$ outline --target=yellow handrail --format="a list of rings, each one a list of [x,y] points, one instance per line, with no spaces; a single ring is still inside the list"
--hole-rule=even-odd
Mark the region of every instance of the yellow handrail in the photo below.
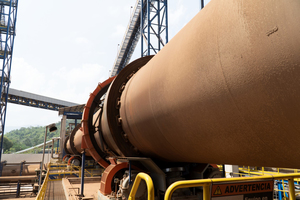
[[[146,182],[148,193],[148,200],[154,200],[154,188],[153,183],[151,177],[147,174],[140,172],[136,177],[133,186],[129,195],[129,196],[128,200],[135,200],[135,196],[138,188],[142,179]]]
[[[198,187],[203,186],[203,200],[209,200],[210,198],[210,187],[212,183],[232,182],[249,181],[255,181],[259,180],[272,179],[276,180],[281,179],[288,179],[289,187],[289,199],[292,200],[296,200],[295,195],[294,178],[298,177],[299,178],[300,177],[300,173],[295,173],[293,174],[288,174],[272,175],[268,175],[253,177],[244,177],[230,178],[226,178],[206,179],[196,180],[178,181],[169,186],[165,194],[165,200],[171,200],[171,197],[174,191],[181,188]]]
[[[47,169],[47,173],[44,179],[44,181],[37,195],[35,200],[43,200],[45,196],[47,188],[48,179],[49,179],[50,164],[48,164]]]
[[[81,177],[81,167],[79,166],[63,164],[59,164],[55,163],[54,164],[50,164],[50,175],[57,174],[62,175],[71,173],[76,174],[78,174],[79,177]],[[103,170],[101,172],[101,169],[96,169],[98,170],[92,169],[85,169],[85,176],[86,176],[90,175],[91,177],[98,176],[102,174]],[[52,172],[55,170],[62,170],[59,172]],[[98,172],[96,173],[94,173],[94,171]]]

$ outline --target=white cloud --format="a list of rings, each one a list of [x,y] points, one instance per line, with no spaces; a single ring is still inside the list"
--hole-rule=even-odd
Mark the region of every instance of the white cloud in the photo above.
[[[88,39],[84,37],[79,37],[75,38],[75,43],[80,44],[89,44],[90,43]]]
[[[61,85],[60,91],[57,91],[61,99],[69,101],[72,101],[76,103],[85,103],[88,98],[88,94],[96,88],[99,81],[103,81],[108,76],[108,72],[105,72],[105,68],[98,64],[83,64],[82,66],[73,68],[68,68],[64,67],[53,73],[56,78],[56,86],[53,88],[57,88],[57,84]]]
[[[14,57],[13,60],[12,64],[11,77],[11,83],[10,87],[17,89],[27,91],[30,87],[30,92],[39,92],[40,90],[38,86],[40,84],[44,83],[46,79],[45,74],[41,72],[36,68],[27,63],[27,62],[24,58]],[[41,67],[43,66],[38,66]]]
[[[178,24],[183,17],[187,11],[187,8],[183,5],[186,5],[182,2],[178,3],[177,2],[176,8],[171,10],[170,9],[169,16],[169,21],[170,26]]]
[[[64,67],[53,73],[56,75],[56,76],[61,78],[61,79],[65,80],[66,84],[78,84],[78,81],[83,80],[87,82],[89,82],[93,80],[100,75],[103,71],[104,67],[99,65],[100,64],[83,64],[81,67],[71,68],[72,69]]]
[[[120,12],[120,8],[116,6],[109,6],[105,9],[107,9],[107,13],[111,16],[118,16]]]

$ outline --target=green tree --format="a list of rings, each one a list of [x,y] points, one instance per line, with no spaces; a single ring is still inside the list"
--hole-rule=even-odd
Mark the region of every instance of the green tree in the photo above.
[[[45,126],[38,126],[36,127],[23,127],[19,129],[13,130],[5,134],[5,135],[13,144],[13,146],[11,146],[9,151],[7,150],[6,152],[10,153],[10,152],[14,152],[18,151],[43,143],[45,134]],[[58,129],[57,131],[53,132],[50,133],[48,129],[47,141],[54,137],[59,137],[61,124],[59,121],[56,125]],[[66,126],[69,126],[69,123],[74,123],[74,120],[67,120]],[[36,150],[37,149],[33,150],[36,151]]]
[[[31,140],[29,138],[27,138],[24,140],[24,144],[29,147],[33,146],[32,145],[32,143]]]
[[[10,140],[5,136],[4,135],[3,142],[3,149],[4,153],[5,151],[10,149],[13,145],[13,142]]]

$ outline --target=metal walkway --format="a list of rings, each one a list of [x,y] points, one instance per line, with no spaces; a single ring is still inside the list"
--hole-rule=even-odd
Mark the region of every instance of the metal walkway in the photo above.
[[[63,188],[62,181],[60,180],[58,181],[49,181],[47,185],[47,189],[44,200],[66,200],[65,194]]]
[[[126,31],[119,50],[118,53],[117,57],[114,64],[110,77],[112,77],[118,74],[128,63],[136,46],[140,36],[141,12],[141,10],[142,0],[137,0],[135,7]],[[147,13],[145,11],[147,7],[145,3],[143,4],[143,13]],[[147,18],[143,17],[144,21]],[[147,1],[143,0],[143,2]]]

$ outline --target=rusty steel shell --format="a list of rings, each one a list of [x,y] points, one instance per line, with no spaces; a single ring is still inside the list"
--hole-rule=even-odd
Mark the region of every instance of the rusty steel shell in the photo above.
[[[2,172],[1,176],[19,176],[20,174],[20,169],[21,171],[20,165],[13,165],[9,164],[7,165],[3,165]],[[22,170],[22,176],[36,175],[36,170],[39,170],[40,168],[40,164],[33,164],[25,165],[24,163]],[[1,180],[0,182],[1,184]]]
[[[64,149],[66,153],[67,154],[73,154],[73,153],[70,146],[70,136],[67,136],[64,141]]]
[[[65,147],[64,147],[67,154],[77,155],[81,155],[81,153],[83,150],[82,148],[81,150],[81,145],[82,141],[83,133],[81,126],[81,124],[78,124],[72,131],[69,137],[66,138]],[[91,156],[88,150],[86,152],[86,156]]]
[[[138,156],[134,148],[128,141],[122,129],[121,124],[121,119],[119,115],[119,106],[118,104],[124,87],[128,81],[138,70],[151,60],[153,56],[145,56],[147,57],[140,58],[132,62],[125,67],[118,75],[114,80],[110,86],[106,95],[104,103],[103,110],[101,117],[101,127],[103,138],[107,146],[115,155],[124,156]]]
[[[300,0],[275,0],[253,1],[231,0],[213,0],[198,14],[147,64],[135,74],[127,84],[121,98],[121,107],[120,114],[122,121],[122,128],[128,136],[130,143],[138,149],[143,155],[168,161],[181,162],[233,164],[300,168],[298,145],[300,141]]]

